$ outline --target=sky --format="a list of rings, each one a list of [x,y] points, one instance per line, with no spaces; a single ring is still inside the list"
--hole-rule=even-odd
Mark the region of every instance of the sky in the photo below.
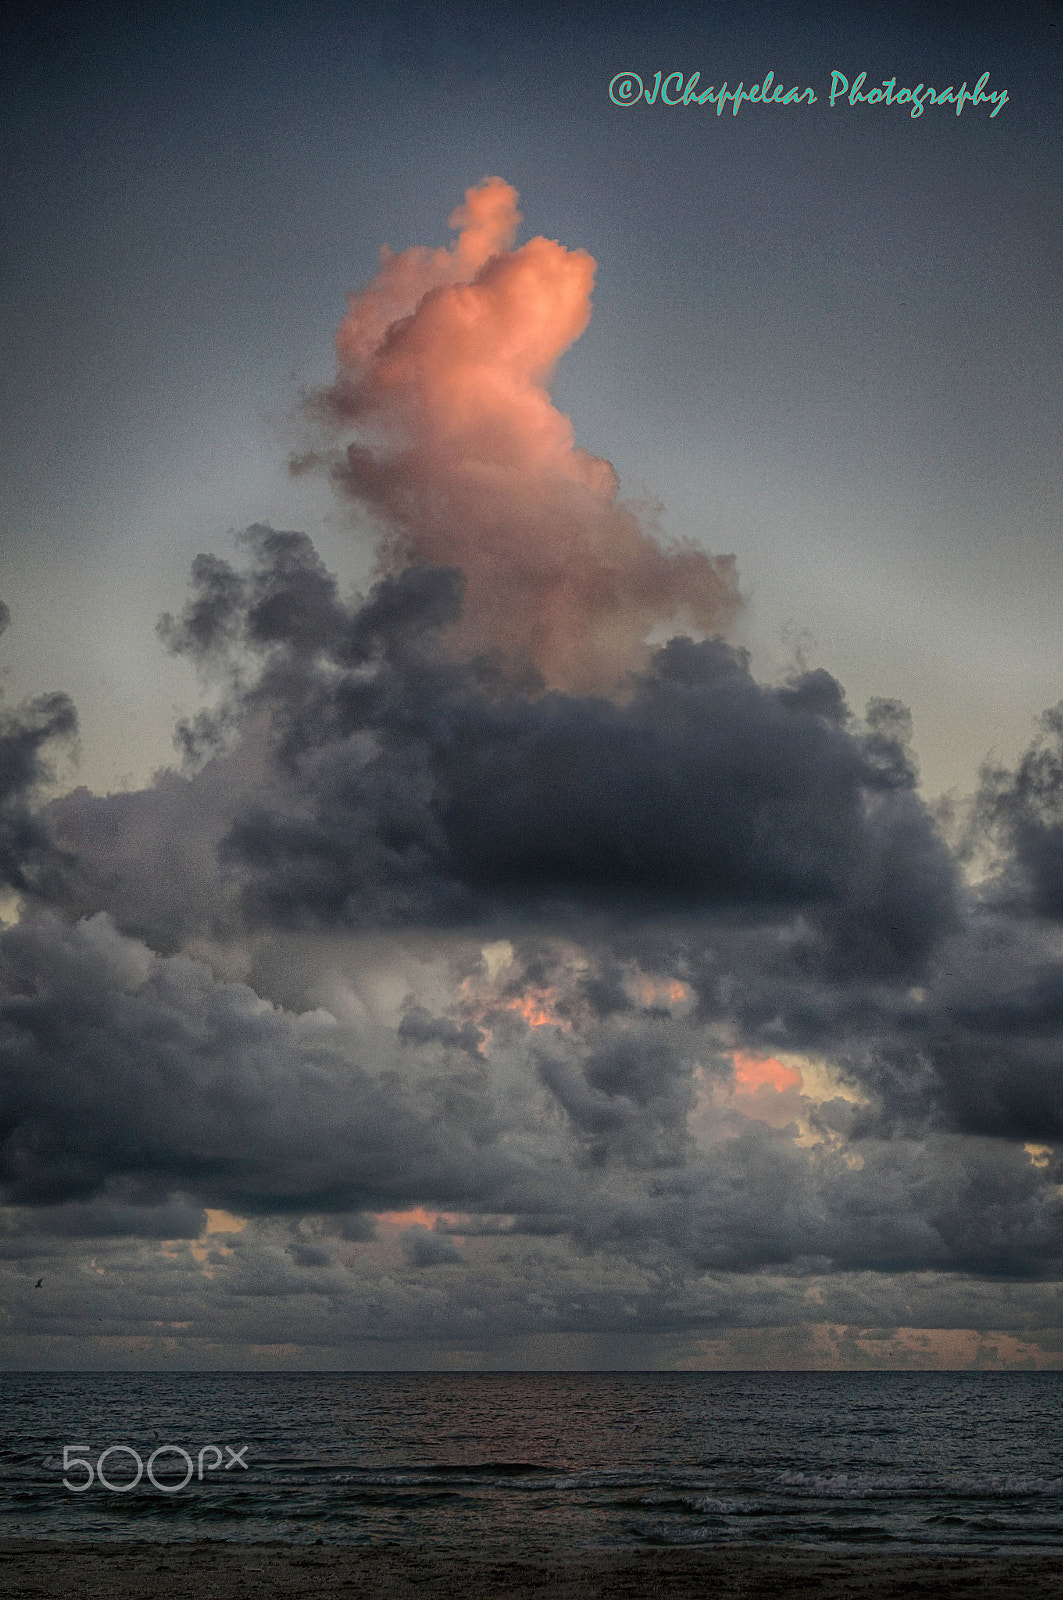
[[[2,45],[0,553],[0,1365],[11,1367],[788,1368],[1063,1366],[1063,714],[1061,710],[1059,6],[545,8],[339,4],[13,10]],[[768,75],[793,96],[733,104]]]

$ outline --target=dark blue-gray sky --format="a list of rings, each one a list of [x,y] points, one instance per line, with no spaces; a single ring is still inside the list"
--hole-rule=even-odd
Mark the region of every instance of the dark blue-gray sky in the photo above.
[[[1,38],[0,597],[11,613],[0,644],[0,1363],[7,1365],[1060,1365],[1063,1261],[1063,718],[1034,720],[1063,697],[1060,435],[1060,8],[1020,6],[530,7],[279,5],[15,9]],[[417,558],[434,549],[433,496],[518,535],[577,504],[584,458],[563,453],[562,492],[512,512],[476,495],[378,363],[337,373],[333,339],[349,294],[374,276],[380,247],[443,246],[451,210],[488,173],[519,190],[523,229],[596,259],[593,320],[562,360],[551,392],[584,449],[611,461],[644,523],[735,559],[745,603],[725,642],[672,640],[605,699],[563,673],[545,695],[507,659],[472,661],[445,631],[459,612],[491,642],[518,559],[487,596],[443,566],[393,568],[365,603],[380,526]],[[615,107],[607,85],[620,70],[813,87],[814,107]],[[832,72],[1007,91],[1004,109],[827,105]],[[671,596],[679,569],[592,494],[591,532],[630,543],[625,605],[647,573]],[[426,388],[423,301],[390,354]],[[363,444],[324,472],[289,473],[291,452],[350,440]],[[682,570],[714,594],[729,570],[694,557]],[[497,286],[522,258],[501,249],[474,279]]]

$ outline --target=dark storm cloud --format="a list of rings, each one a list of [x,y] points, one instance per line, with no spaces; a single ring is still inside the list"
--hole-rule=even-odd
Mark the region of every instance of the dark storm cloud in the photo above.
[[[1063,1133],[1063,966],[1058,941],[1048,929],[1015,925],[1013,919],[984,913],[974,920],[967,941],[936,991],[927,1027],[927,1053],[942,1089],[942,1100],[951,1123],[963,1130],[1011,1139],[1055,1142]]]
[[[983,769],[975,823],[1006,851],[1005,879],[1034,912],[1057,918],[1063,916],[1063,703],[1042,714],[1039,736],[1022,757],[1014,770],[994,764]]]
[[[390,1066],[387,1033],[346,1028],[319,1012],[293,1016],[184,957],[160,958],[98,917],[71,929],[48,917],[0,933],[0,1177],[10,1212],[0,1255],[24,1259],[29,1239],[47,1255],[63,1237],[181,1239],[195,1236],[206,1204],[246,1214],[305,1214],[279,1248],[292,1271],[331,1272],[342,1249],[372,1245],[373,1224],[358,1211],[429,1204],[505,1220],[478,1236],[504,1251],[535,1237],[607,1262],[659,1267],[681,1280],[703,1272],[962,1271],[1030,1279],[1063,1269],[1063,1209],[1055,1164],[1002,1139],[859,1135],[852,1104],[792,1102],[793,1115],[808,1116],[814,1141],[795,1143],[796,1126],[769,1127],[725,1099],[710,1116],[711,1142],[696,1149],[692,1127],[697,1027],[653,1014],[590,1032],[524,1028],[488,1062],[472,1059],[452,1041],[392,1042],[406,1069]],[[443,1228],[407,1230],[400,1242],[405,1261],[418,1273],[470,1261],[451,1241],[461,1222]],[[268,1251],[248,1269],[263,1295],[286,1294],[284,1274]],[[211,1263],[222,1266],[235,1246],[209,1247]]]
[[[920,983],[886,981],[875,969],[847,970],[811,957],[820,944],[786,922],[735,926],[694,920],[585,931],[580,940],[589,960],[567,976],[563,962],[538,959],[549,981],[557,986],[555,1013],[578,1021],[589,1016],[597,1039],[648,1011],[633,995],[626,977],[632,969],[672,974],[688,988],[690,1020],[766,1057],[780,1052],[829,1058],[839,1080],[860,1096],[860,1105],[848,1105],[836,1129],[848,1138],[922,1138],[945,1131],[1051,1144],[1063,1133],[1063,950],[1053,925],[972,901],[958,926],[941,940]],[[663,1024],[670,1043],[680,1031],[679,1015]]]
[[[739,937],[705,955],[689,951],[687,966],[707,1018],[729,1019],[748,1049],[828,1055],[845,1082],[859,1090],[865,1099],[849,1130],[854,1136],[924,1135],[936,1129],[1013,1140],[1051,1143],[1063,1135],[1063,953],[1051,931],[985,908],[971,907],[963,926],[943,941],[921,986],[885,985],[867,976],[839,983],[786,952],[781,958],[772,935]]]
[[[283,1249],[296,1269],[325,1268],[343,1242],[369,1243],[375,1228],[359,1211],[428,1203],[499,1219],[483,1238],[570,1238],[581,1251],[669,1266],[675,1272],[956,1270],[1035,1278],[1061,1266],[1063,1214],[1055,1165],[1001,1139],[859,1135],[859,1109],[844,1101],[804,1105],[815,1141],[796,1145],[794,1125],[771,1128],[722,1104],[709,1148],[694,1147],[695,1058],[707,1048],[695,1022],[653,1013],[582,1031],[521,1025],[490,1063],[468,1057],[460,1036],[392,1043],[406,1069],[389,1066],[387,1033],[352,1030],[319,1013],[293,1016],[184,957],[160,958],[99,916],[72,929],[47,916],[0,932],[0,1181],[11,1204],[0,1255],[21,1257],[62,1237],[188,1239],[200,1231],[203,1204],[253,1213],[318,1213],[321,1226],[290,1236]],[[460,1225],[404,1235],[405,1258],[420,1272],[464,1259],[444,1235],[466,1231]],[[522,1099],[512,1102],[506,1083],[523,1083]]]
[[[162,779],[153,791],[103,800],[76,794],[53,807],[54,824],[123,926],[158,937],[168,905],[182,933],[197,910],[221,919],[216,862],[251,925],[445,925],[517,916],[556,919],[611,911],[634,916],[716,911],[761,917],[806,912],[817,962],[890,975],[918,970],[955,915],[954,868],[916,789],[902,707],[877,701],[865,727],[853,722],[836,681],[816,671],[778,690],[755,682],[744,654],[721,643],[675,639],[659,650],[618,700],[546,691],[532,680],[515,680],[488,658],[464,662],[445,652],[445,627],[460,615],[461,576],[450,569],[412,568],[383,580],[364,603],[344,604],[308,539],[261,528],[249,531],[254,563],[244,574],[213,557],[196,561],[194,596],[181,617],[161,625],[171,647],[230,677],[231,693],[215,716],[186,731],[187,747],[208,758],[195,777]],[[143,843],[156,870],[150,907],[143,905]],[[180,893],[154,841],[166,836],[166,855],[180,862]],[[123,861],[122,833],[138,837],[137,853]],[[73,895],[67,909],[89,909]]]
[[[36,698],[13,710],[0,706],[0,884],[21,892],[40,885],[53,866],[51,837],[32,807],[42,788],[53,775],[49,757],[57,745],[72,739],[78,729],[74,705],[64,693],[53,693]],[[0,634],[7,627],[10,617],[8,608],[0,602]]]
[[[258,1294],[335,1272],[342,1249],[383,1248],[363,1212],[426,1205],[495,1220],[468,1234],[498,1248],[536,1239],[589,1255],[687,1273],[972,1271],[1029,1279],[1060,1268],[1062,1219],[1053,1157],[1032,1161],[1016,1141],[1052,1139],[1059,1129],[1063,962],[1035,924],[961,895],[953,862],[917,792],[905,708],[881,699],[855,720],[835,679],[816,670],[777,688],[757,683],[743,654],[717,641],[671,640],[613,699],[558,691],[450,647],[463,596],[459,572],[412,567],[348,604],[305,536],[255,528],[246,569],[200,557],[190,604],[160,632],[221,686],[213,708],[181,732],[187,765],[138,793],[99,797],[80,789],[34,814],[27,799],[46,774],[39,750],[67,727],[65,703],[43,702],[11,727],[14,802],[53,850],[29,918],[0,934],[0,1175],[8,1201],[41,1218],[37,1236],[120,1236],[148,1209],[143,1236],[190,1237],[203,1204],[256,1215],[312,1213],[341,1219],[330,1231],[291,1234],[253,1269]],[[386,929],[475,940],[432,1000],[413,992],[356,1026],[311,1009],[285,1010],[177,952],[193,938],[266,942],[278,971],[303,940]],[[828,1052],[848,1098],[777,1097],[771,1126],[733,1092],[732,1050]],[[449,1241],[460,1224],[407,1231],[396,1249],[417,1278],[474,1260]]]
[[[432,1016],[424,1006],[412,1005],[406,1009],[398,1029],[398,1036],[402,1041],[421,1044],[435,1042],[461,1050],[473,1056],[480,1057],[485,1039],[483,1031],[472,1022],[458,1023],[449,1018]]]
[[[807,1148],[793,1143],[794,1128],[770,1130],[754,1122],[681,1170],[668,1170],[638,1193],[586,1195],[577,1214],[533,1219],[535,1231],[569,1232],[588,1249],[613,1250],[635,1257],[647,1249],[699,1271],[746,1272],[771,1267],[803,1272],[955,1270],[1018,1278],[1058,1275],[1063,1268],[1063,1201],[1052,1175],[1012,1144],[942,1135],[924,1140],[858,1140],[844,1149],[831,1143]]]
[[[183,957],[158,958],[137,941],[124,939],[102,915],[71,929],[47,917],[0,932],[0,1180],[10,1201],[40,1205],[95,1198],[115,1180],[142,1185],[161,1199],[170,1191],[188,1191],[207,1204],[256,1210],[341,1210],[406,1201],[429,1191],[444,1201],[473,1204],[521,1191],[528,1200],[531,1170],[499,1146],[490,1099],[479,1080],[435,1085],[429,1075],[406,1087],[394,1073],[371,1073],[358,1060],[371,1047],[318,1013],[295,1017],[268,1004],[244,986],[217,984],[206,968]]]
[[[108,1184],[103,1195],[94,1200],[28,1208],[12,1208],[5,1213],[3,1223],[9,1238],[0,1233],[0,1254],[26,1253],[26,1234],[34,1236],[38,1248],[42,1240],[101,1239],[135,1238],[157,1240],[197,1239],[207,1222],[203,1208],[179,1197],[161,1198],[150,1182],[141,1186],[140,1195],[136,1196],[136,1186],[123,1186],[134,1193],[122,1193],[123,1185]]]
[[[629,1166],[667,1167],[682,1164],[691,1147],[686,1121],[694,1103],[693,1072],[693,1040],[681,1030],[651,1019],[638,1022],[628,1021],[618,1028],[603,1028],[594,1035],[592,1046],[580,1059],[545,1046],[536,1049],[540,1076],[564,1110],[580,1142],[582,1156],[592,1167],[619,1160]]]
[[[446,1236],[417,1225],[403,1232],[402,1239],[403,1251],[410,1266],[420,1269],[444,1265],[460,1265],[464,1263],[461,1253]]]

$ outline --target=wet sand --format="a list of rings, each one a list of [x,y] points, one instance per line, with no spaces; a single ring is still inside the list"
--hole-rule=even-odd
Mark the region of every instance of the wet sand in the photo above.
[[[81,1600],[313,1600],[354,1596],[364,1600],[574,1600],[714,1600],[900,1600],[904,1597],[963,1597],[967,1600],[1063,1600],[1063,1557],[1040,1555],[985,1557],[927,1554],[902,1556],[838,1554],[813,1550],[743,1547],[726,1550],[668,1550],[586,1554],[544,1562],[489,1557],[479,1552],[460,1557],[394,1547],[225,1543],[135,1544],[0,1540],[0,1597],[4,1600],[70,1597]]]

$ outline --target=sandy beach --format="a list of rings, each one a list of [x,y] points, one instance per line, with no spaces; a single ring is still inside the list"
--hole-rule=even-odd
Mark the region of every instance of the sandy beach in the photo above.
[[[357,1596],[361,1600],[433,1600],[436,1596],[479,1600],[625,1600],[751,1600],[761,1596],[789,1600],[899,1600],[903,1597],[978,1597],[982,1600],[1056,1600],[1063,1595],[1063,1559],[1049,1555],[962,1558],[932,1554],[897,1556],[744,1547],[727,1550],[681,1550],[588,1554],[547,1562],[415,1552],[395,1546],[368,1549],[345,1545],[243,1544],[209,1541],[170,1545],[9,1540],[0,1543],[0,1598],[76,1597],[80,1600],[260,1600],[315,1600],[319,1597]]]

